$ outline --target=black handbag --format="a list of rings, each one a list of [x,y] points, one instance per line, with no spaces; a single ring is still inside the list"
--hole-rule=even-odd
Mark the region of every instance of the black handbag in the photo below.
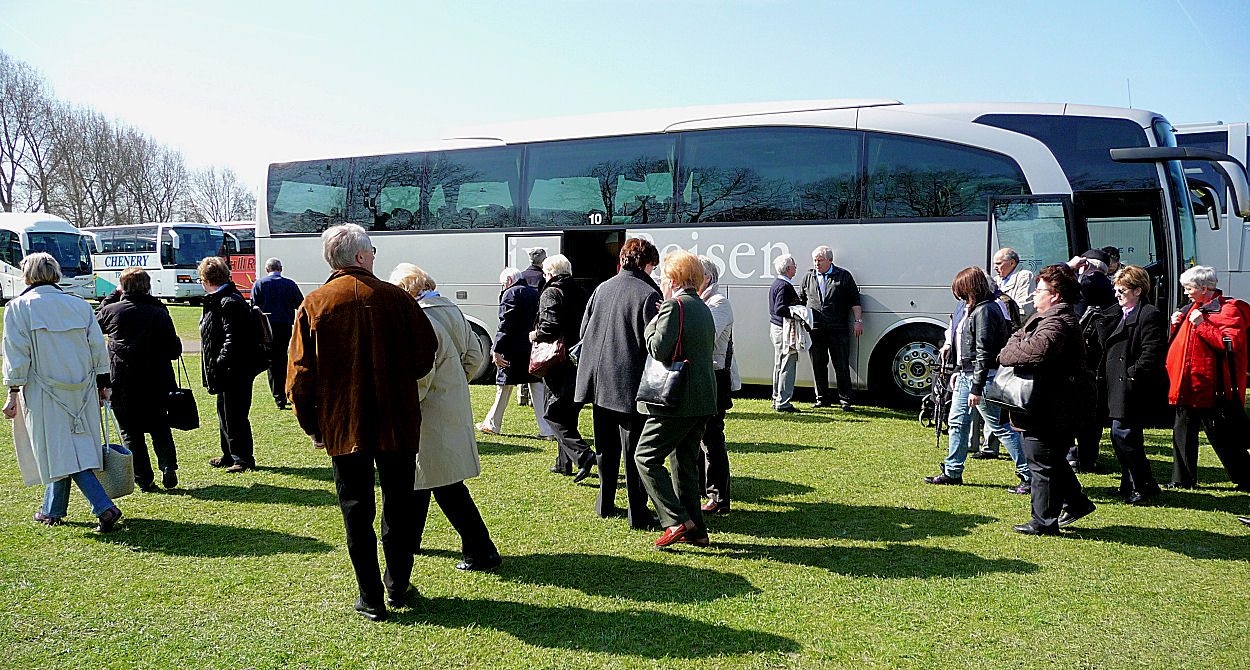
[[[1000,366],[996,374],[986,386],[983,393],[983,401],[1009,410],[1016,413],[1028,414],[1034,403],[1034,378],[1031,372],[1018,371],[1012,366]]]
[[[674,407],[675,397],[683,379],[687,360],[679,360],[681,348],[682,330],[684,326],[684,309],[678,299],[679,313],[679,333],[676,346],[672,360],[666,363],[648,355],[636,395],[636,401],[666,407]]]
[[[189,376],[186,371],[185,364],[180,354],[179,361],[182,376],[177,387],[169,392],[167,407],[167,414],[169,426],[175,429],[187,431],[196,429],[200,426],[198,411],[193,393],[190,387]],[[181,386],[184,380],[187,388]]]

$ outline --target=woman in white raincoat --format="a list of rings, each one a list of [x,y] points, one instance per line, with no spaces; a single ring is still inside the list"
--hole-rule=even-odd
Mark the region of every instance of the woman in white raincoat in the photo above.
[[[469,395],[468,378],[478,367],[485,355],[465,318],[455,303],[437,293],[435,281],[418,266],[401,262],[388,278],[417,299],[433,327],[438,339],[434,367],[418,384],[422,420],[416,469],[414,503],[417,530],[415,546],[419,550],[431,495],[462,538],[462,558],[455,569],[475,571],[494,569],[502,562],[497,549],[464,481],[479,475],[481,471]]]
[[[8,401],[2,410],[5,418],[16,419],[13,432],[20,470],[26,485],[45,484],[44,507],[34,514],[34,520],[49,525],[59,525],[67,512],[70,479],[77,484],[99,519],[96,532],[109,532],[123,514],[107,495],[93,472],[103,466],[99,403],[109,398],[109,364],[103,335],[87,302],[63,292],[56,286],[62,275],[57,261],[48,253],[34,253],[24,258],[21,265],[27,289],[10,303],[4,313],[3,378],[9,388]]]

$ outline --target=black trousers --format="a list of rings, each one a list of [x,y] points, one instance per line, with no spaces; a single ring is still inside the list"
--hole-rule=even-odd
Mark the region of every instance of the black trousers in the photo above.
[[[422,489],[414,492],[413,513],[415,529],[413,551],[419,550],[428,513],[431,495],[461,538],[462,546],[462,555],[466,558],[480,559],[495,554],[497,550],[490,537],[489,532],[477,508],[465,483],[461,482],[431,489]]]
[[[1081,512],[1093,505],[1082,490],[1080,483],[1066,458],[1074,438],[1071,430],[1055,429],[1041,431],[1025,431],[1022,436],[1022,447],[1032,473],[1031,486],[1032,523],[1037,529],[1048,532],[1058,532],[1058,518],[1063,510]]]
[[[1069,462],[1076,462],[1081,470],[1091,471],[1095,469],[1103,430],[1101,418],[1093,423],[1081,427],[1076,430],[1076,437],[1074,446],[1070,448],[1066,457]]]
[[[1215,408],[1200,408],[1177,405],[1175,409],[1175,417],[1173,437],[1173,466],[1172,483],[1183,487],[1193,487],[1197,485],[1197,466],[1199,446],[1198,427],[1204,428],[1209,442],[1216,453],[1233,483],[1242,487],[1250,486],[1250,458],[1246,445],[1247,436],[1237,434]]]
[[[134,412],[115,405],[113,409],[124,446],[133,454],[133,463],[135,483],[146,486],[153,483],[154,475],[145,440],[145,433],[151,434],[153,451],[156,456],[158,468],[162,473],[177,470],[177,459],[175,447],[170,428],[164,416],[149,412]]]
[[[704,492],[709,501],[722,505],[728,505],[730,501],[730,478],[729,461],[726,448],[725,425],[726,409],[720,409],[716,414],[708,418],[702,438],[703,457],[699,464],[700,490]],[[728,369],[715,370],[717,386],[718,406],[726,408],[730,405],[729,400],[730,373]]]
[[[576,367],[568,360],[553,367],[543,379],[547,392],[546,406],[543,416],[554,432],[558,446],[555,467],[565,470],[575,467],[580,469],[594,458],[594,454],[580,433],[577,420],[583,405],[573,401],[576,381]]]
[[[293,324],[270,322],[274,341],[269,345],[268,356],[269,354],[268,380],[272,395],[276,403],[280,405],[286,403],[285,387],[289,344],[292,333]]]
[[[416,454],[406,452],[374,452],[355,453],[332,457],[333,474],[340,506],[344,520],[348,553],[352,563],[361,598],[371,606],[383,605],[384,588],[393,592],[402,592],[407,589],[413,564],[415,519],[413,508]],[[382,497],[381,540],[386,561],[385,579],[380,579],[377,558],[378,537],[374,533],[373,524],[376,508],[374,498],[375,464]]]
[[[627,501],[627,521],[632,528],[646,528],[652,525],[653,519],[647,507],[648,497],[640,478],[635,461],[635,452],[646,417],[638,413],[623,413],[592,405],[592,411],[598,472],[600,481],[600,489],[595,505],[595,510],[602,518],[614,513],[617,482],[623,455]]]
[[[223,465],[238,464],[250,468],[256,466],[253,451],[253,438],[249,417],[252,394],[252,381],[250,377],[246,382],[234,383],[218,392],[216,400]]]
[[[1142,426],[1123,419],[1113,419],[1110,432],[1112,447],[1121,466],[1121,475],[1120,492],[1126,495],[1134,491],[1150,495],[1159,491],[1159,487],[1151,471],[1144,449],[1144,438]]]
[[[832,362],[837,382],[837,390],[840,402],[849,404],[851,400],[852,387],[849,363],[851,335],[849,331],[835,331],[824,329],[811,330],[811,342],[809,353],[813,367],[814,382],[817,402],[832,402],[832,397],[829,392],[828,373],[829,362]]]

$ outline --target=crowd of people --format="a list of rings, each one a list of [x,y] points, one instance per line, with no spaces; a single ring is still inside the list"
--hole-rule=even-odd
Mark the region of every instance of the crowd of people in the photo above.
[[[265,370],[277,410],[292,408],[300,427],[330,459],[359,595],[354,609],[376,621],[412,598],[410,578],[432,497],[462,538],[461,570],[491,570],[503,561],[465,482],[481,473],[476,434],[499,435],[514,386],[528,387],[540,437],[558,444],[552,471],[580,483],[597,470],[599,490],[593,509],[602,517],[616,516],[618,475],[624,468],[626,522],[633,528],[659,531],[654,546],[710,544],[707,517],[731,511],[731,488],[724,419],[740,383],[734,351],[734,309],[720,288],[717,262],[679,249],[661,258],[651,241],[630,238],[620,247],[618,273],[586,294],[566,256],[531,248],[529,269],[506,268],[500,273],[499,328],[488,353],[461,312],[423,268],[403,262],[383,281],[374,272],[375,249],[365,229],[348,223],[324,231],[322,252],[333,274],[305,297],[273,258],[245,300],[222,258],[204,258],[197,270],[206,293],[200,325],[203,385],[216,397],[221,453],[209,463],[235,475],[257,468],[249,417],[254,378]],[[1250,459],[1244,443],[1244,387],[1250,305],[1222,296],[1211,267],[1192,267],[1179,278],[1190,303],[1167,319],[1149,300],[1151,277],[1142,267],[1120,264],[1108,248],[1030,273],[1011,248],[994,255],[994,275],[974,266],[958,272],[950,287],[957,302],[940,352],[951,363],[948,453],[929,485],[962,485],[967,458],[994,458],[999,444],[1011,455],[1018,480],[1009,490],[1032,497],[1032,519],[1013,528],[1025,534],[1053,534],[1095,510],[1076,474],[1093,466],[1105,421],[1122,471],[1120,491],[1131,505],[1148,501],[1161,492],[1146,461],[1143,430],[1167,403],[1175,407],[1172,489],[1195,487],[1198,428],[1203,428],[1237,488],[1250,491]],[[14,436],[24,482],[47,486],[36,521],[55,526],[65,518],[70,481],[78,485],[107,533],[123,515],[92,473],[102,467],[100,405],[111,404],[141,491],[158,491],[144,437],[150,434],[163,487],[176,488],[178,462],[164,400],[178,385],[172,365],[183,350],[166,307],[150,295],[150,279],[140,267],[127,269],[98,312],[56,287],[60,269],[51,255],[36,253],[21,262],[28,289],[4,312],[4,378],[11,391],[3,414],[15,421]],[[792,414],[798,353],[808,350],[816,389],[814,406],[854,411],[849,363],[852,339],[864,333],[860,292],[850,271],[834,265],[831,248],[819,246],[801,282],[793,256],[779,256],[768,300],[773,359],[772,408]],[[474,424],[468,382],[489,356],[497,369],[495,401],[485,417]],[[1032,380],[1028,411],[1004,410],[991,391],[1011,376]],[[594,449],[577,427],[584,405],[591,405]],[[381,537],[375,535],[374,480],[381,488]],[[379,538],[387,567],[380,577],[377,550]]]

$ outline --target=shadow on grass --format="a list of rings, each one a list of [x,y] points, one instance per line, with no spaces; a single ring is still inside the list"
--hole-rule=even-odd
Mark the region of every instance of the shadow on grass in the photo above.
[[[726,417],[726,421],[740,420],[772,422],[778,420],[789,423],[818,423],[822,424],[839,423],[862,423],[868,419],[852,413],[824,413],[805,409],[797,413],[783,413],[774,411],[758,412],[747,411],[739,412],[731,410]]]
[[[333,474],[332,469],[327,458],[327,463],[325,466],[313,467],[302,467],[282,466],[278,467],[266,466],[257,466],[257,471],[285,475],[295,476],[307,479],[330,482],[333,482]]]
[[[784,453],[815,449],[821,448],[811,445],[803,445],[787,444],[771,442],[728,442],[726,448],[729,453]]]
[[[717,625],[654,611],[631,610],[603,612],[568,606],[544,606],[527,603],[480,599],[440,598],[420,601],[411,612],[396,612],[391,620],[400,623],[419,623],[446,628],[488,628],[504,632],[531,646],[654,659],[719,657],[766,652],[799,652],[803,647],[794,640],[770,633]]]
[[[1207,487],[1195,490],[1187,490],[1177,489],[1165,490],[1148,505],[1156,507],[1170,507],[1202,511],[1213,511],[1244,515],[1248,508],[1245,494],[1234,489],[1231,484],[1223,488]],[[1101,502],[1124,503],[1124,495],[1119,493],[1118,486],[1110,487],[1089,487],[1085,490],[1092,499]],[[1233,495],[1216,495],[1218,494],[1235,494]]]
[[[835,573],[855,577],[871,577],[901,579],[910,578],[966,578],[992,573],[1010,572],[1021,574],[1035,572],[1041,568],[1037,564],[1017,559],[988,559],[969,552],[932,547],[903,544],[897,544],[886,547],[814,547],[726,543],[714,542],[713,547],[728,552],[730,556],[737,558],[773,561],[825,569]]]
[[[777,497],[802,495],[814,492],[815,488],[805,485],[781,480],[757,478],[746,476],[734,476],[732,479],[731,500],[735,501],[756,503],[763,502],[770,502]]]
[[[338,506],[337,495],[331,490],[294,488],[261,484],[253,484],[249,486],[242,486],[214,484],[202,488],[176,489],[167,492],[171,495],[182,495],[200,500],[271,503],[305,506]]]
[[[268,530],[209,524],[126,517],[114,532],[91,536],[98,541],[123,545],[139,551],[181,556],[216,557],[319,553],[330,552],[334,547],[318,539]]]
[[[736,509],[725,517],[717,517],[713,530],[770,538],[801,539],[840,538],[873,541],[904,542],[936,536],[958,536],[968,534],[974,527],[997,520],[988,516],[935,510],[880,506],[860,506],[826,502],[809,503],[795,502],[785,504],[789,509],[781,511],[745,510]]]
[[[513,455],[527,453],[542,452],[541,448],[529,445],[486,441],[479,439],[478,444],[479,453],[485,455]]]
[[[1212,559],[1245,561],[1250,560],[1250,543],[1244,535],[1229,535],[1202,530],[1154,528],[1130,526],[1109,526],[1101,528],[1069,528],[1072,536],[1082,539],[1091,539],[1150,548],[1157,547],[1196,559]],[[1230,518],[1230,529],[1242,527],[1235,520]]]
[[[578,590],[588,595],[614,597],[647,602],[698,602],[741,595],[758,591],[747,579],[737,574],[725,573],[705,568],[674,565],[607,555],[558,553],[508,556],[496,573],[503,579],[514,582],[549,585]]]

